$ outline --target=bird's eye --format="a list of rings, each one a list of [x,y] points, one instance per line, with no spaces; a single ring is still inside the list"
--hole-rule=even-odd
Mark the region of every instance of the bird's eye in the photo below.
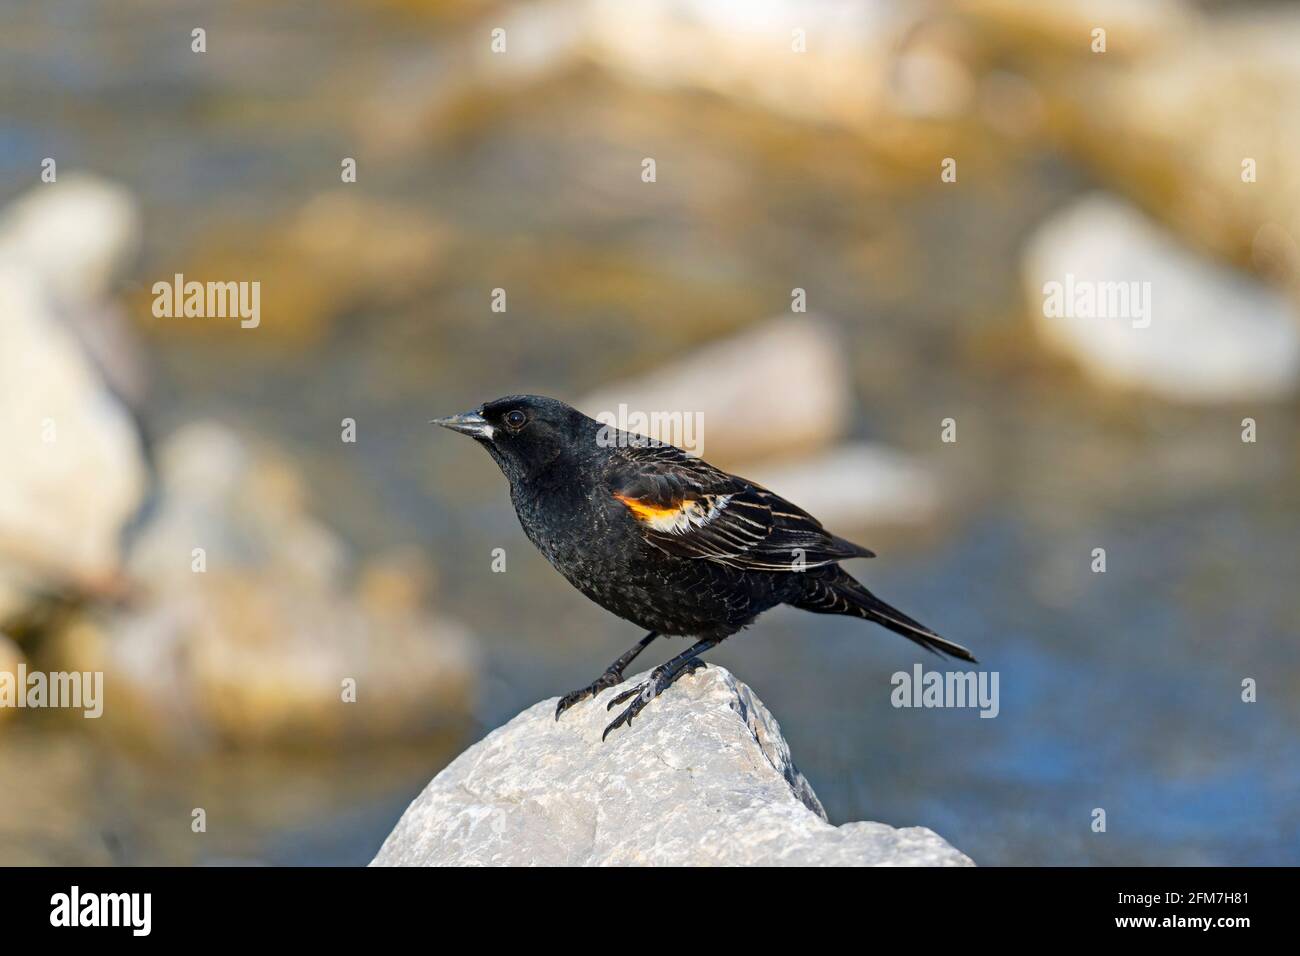
[[[503,419],[505,424],[511,429],[517,431],[523,427],[527,421],[527,417],[522,411],[515,409],[506,413]]]

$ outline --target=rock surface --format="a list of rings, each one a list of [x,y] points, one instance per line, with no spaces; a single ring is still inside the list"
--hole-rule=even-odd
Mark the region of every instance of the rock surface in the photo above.
[[[1026,248],[1022,268],[1028,305],[1044,340],[1076,359],[1093,378],[1103,383],[1150,391],[1176,401],[1203,402],[1282,398],[1294,391],[1300,379],[1300,326],[1289,298],[1259,280],[1188,252],[1167,232],[1134,207],[1103,194],[1094,194],[1061,211],[1040,227]],[[1103,298],[1112,301],[1107,287],[1127,286],[1129,306],[1100,315]],[[1046,314],[1050,283],[1056,283],[1071,314]],[[1086,304],[1090,289],[1095,304]]]
[[[371,865],[971,865],[972,861],[928,829],[861,822],[832,826],[806,779],[797,770],[777,722],[749,688],[723,668],[714,665],[683,678],[634,720],[602,742],[600,733],[612,717],[605,706],[615,689],[578,704],[556,722],[556,698],[539,702],[467,750],[437,776],[410,805]],[[644,673],[630,679],[625,688],[648,677]]]

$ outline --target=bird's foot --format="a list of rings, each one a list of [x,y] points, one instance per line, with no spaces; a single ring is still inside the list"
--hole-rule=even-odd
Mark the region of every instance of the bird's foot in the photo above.
[[[602,735],[602,742],[616,728],[625,724],[630,726],[632,720],[649,702],[662,693],[685,674],[691,674],[708,665],[697,658],[685,662],[674,669],[664,665],[654,668],[648,680],[614,697],[607,706],[608,710],[625,701],[631,701],[618,717],[607,726]]]
[[[616,686],[624,680],[622,672],[610,668],[587,687],[576,690],[565,695],[558,700],[555,716],[557,722],[561,715],[575,704],[587,698],[598,695],[601,691]]]

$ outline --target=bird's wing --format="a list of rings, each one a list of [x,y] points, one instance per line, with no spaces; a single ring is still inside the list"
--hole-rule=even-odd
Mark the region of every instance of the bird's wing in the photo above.
[[[870,551],[829,533],[813,516],[761,486],[729,474],[668,445],[649,443],[622,447],[610,466],[609,485],[613,498],[632,513],[647,541],[666,553],[684,558],[706,560],[742,569],[777,571],[799,571],[831,564],[852,557],[873,557]]]

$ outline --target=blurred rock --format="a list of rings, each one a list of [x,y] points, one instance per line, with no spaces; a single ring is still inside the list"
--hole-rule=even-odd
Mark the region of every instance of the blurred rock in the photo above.
[[[936,518],[941,502],[940,488],[928,470],[909,455],[880,444],[854,443],[838,447],[798,462],[738,469],[741,474],[808,510],[827,526],[842,533],[854,528],[925,524]]]
[[[633,415],[659,413],[697,422],[703,445],[687,449],[717,464],[795,456],[824,446],[842,434],[852,407],[851,377],[842,344],[832,326],[810,315],[791,315],[750,327],[733,337],[699,347],[669,366],[638,379],[610,385],[583,399],[577,406],[593,418],[605,413],[623,427],[636,424]],[[681,436],[653,426],[644,430],[652,437],[682,445]]]
[[[979,107],[982,120],[991,129],[1002,135],[1026,143],[1033,137],[1041,136],[1045,116],[1045,105],[1042,95],[1034,84],[1019,74],[1003,70],[991,70],[980,79]]]
[[[621,728],[602,743],[601,732],[612,716],[603,705],[616,691],[577,705],[556,722],[554,698],[534,705],[466,751],[438,775],[411,804],[377,854],[371,865],[526,865],[549,866],[594,865],[973,865],[969,859],[928,829],[861,822],[832,826],[808,781],[798,772],[777,722],[749,688],[723,668],[713,665],[683,679],[641,713],[631,728]],[[643,672],[621,688],[646,679]]]
[[[547,77],[576,63],[582,55],[585,32],[585,0],[543,0],[492,11],[487,20],[475,19],[461,35],[439,45],[432,55],[424,43],[413,46],[408,57],[397,56],[388,61],[389,73],[375,93],[365,97],[354,118],[358,135],[367,143],[367,153],[381,158],[425,148],[428,139],[460,126],[467,113],[491,113],[480,100],[483,94],[513,93],[542,83]],[[499,53],[492,48],[493,30],[504,30],[506,51]]]
[[[142,235],[141,215],[135,198],[123,187],[87,174],[64,174],[57,182],[33,187],[0,213],[0,263],[25,277],[39,289],[51,314],[70,327],[116,393],[134,406],[141,401],[146,384],[143,358],[123,311],[116,299],[118,278],[139,253]]]
[[[1023,256],[1022,271],[1028,304],[1043,340],[1077,360],[1090,376],[1102,383],[1149,391],[1177,401],[1206,402],[1281,398],[1293,392],[1300,377],[1300,331],[1294,308],[1285,296],[1250,277],[1188,252],[1169,234],[1134,208],[1097,193],[1054,215],[1031,239]],[[1068,314],[1047,315],[1053,293]]]
[[[16,682],[19,665],[25,662],[25,657],[17,645],[4,634],[0,632],[0,674],[7,673],[15,675],[14,679]],[[15,708],[0,706],[0,723],[13,715]]]
[[[160,449],[161,499],[155,514],[141,532],[127,565],[143,592],[132,608],[87,619],[67,633],[60,646],[71,667],[106,672],[105,720],[159,744],[293,744],[309,748],[334,742],[420,736],[467,713],[478,666],[467,632],[455,622],[425,612],[423,590],[432,573],[413,567],[410,554],[362,569],[360,592],[351,586],[353,568],[336,534],[306,511],[306,485],[287,462],[218,425],[200,422],[181,429]],[[344,680],[355,680],[355,702],[344,702]]]
[[[489,99],[538,88],[547,79],[592,62],[621,81],[649,89],[702,90],[742,102],[798,122],[846,126],[878,146],[902,146],[914,160],[920,143],[934,144],[933,132],[912,121],[951,117],[967,104],[974,84],[968,68],[951,48],[927,42],[906,50],[913,29],[926,13],[886,0],[646,0],[632,5],[619,0],[545,0],[493,11],[435,54],[394,64],[381,92],[368,101],[357,120],[362,135],[380,154],[416,150],[427,138],[463,125],[467,114],[492,117]],[[488,39],[496,29],[504,30],[505,51],[494,51]]]
[[[890,102],[896,112],[905,116],[933,120],[951,117],[961,112],[974,97],[974,81],[964,63],[940,46],[911,47],[898,56],[895,62]]]
[[[354,309],[391,307],[408,300],[435,280],[449,239],[445,227],[418,208],[358,194],[355,186],[341,186],[313,197],[284,221],[241,223],[209,229],[203,244],[157,276],[168,282],[177,271],[192,281],[260,281],[262,321],[256,334],[279,344],[311,342],[328,332],[335,318]],[[226,323],[167,318],[149,326],[158,334],[195,335],[228,335],[232,326]],[[141,301],[141,312],[148,315],[150,306]]]
[[[211,569],[260,569],[267,577],[315,589],[331,586],[345,573],[347,560],[344,547],[329,528],[307,512],[307,487],[290,463],[221,424],[200,421],[180,428],[158,450],[160,501],[133,545],[129,560],[129,572],[157,589],[193,587],[191,549],[203,547]]]
[[[1300,150],[1300,78],[1300,11],[1275,7],[1263,11],[1213,18],[1187,41],[1135,61],[1128,69],[1106,73],[1062,95],[1073,105],[1061,125],[1069,145],[1120,190],[1127,190],[1198,244],[1244,264],[1251,264],[1261,232],[1275,235],[1284,249],[1300,239]],[[1300,274],[1294,270],[1294,260],[1281,260],[1281,276],[1300,295]],[[1255,182],[1243,182],[1243,162],[1253,161]]]
[[[1105,180],[1109,188],[1134,199],[1201,247],[1287,282],[1300,296],[1300,272],[1294,250],[1300,240],[1300,167],[1293,161],[1300,149],[1300,60],[1300,11],[1289,5],[1244,6],[1204,15],[1189,4],[1166,2],[1134,3],[1036,3],[1031,0],[958,0],[991,49],[1012,50],[1014,61],[1042,96],[1055,140]],[[1088,34],[1094,25],[1108,29],[1106,54],[1091,54]]]
[[[138,398],[143,388],[142,362],[113,297],[116,276],[139,249],[141,220],[133,197],[122,188],[88,175],[65,174],[59,181],[34,187],[0,213],[0,424],[0,446],[7,450],[4,480],[0,482],[0,620],[20,612],[34,597],[53,592],[114,592],[120,564],[119,535],[143,499],[148,481],[142,442],[126,401]]]
[[[818,0],[812,4],[795,0],[672,0],[629,5],[615,0],[590,0],[585,6],[588,42],[593,56],[610,72],[649,86],[690,86],[748,100],[803,121],[837,121],[856,126],[867,122],[886,99],[892,44],[908,21],[895,6],[875,0]],[[795,51],[796,30],[803,32],[803,52]]]
[[[0,483],[0,620],[17,612],[35,595],[50,591],[112,591],[121,566],[119,534],[142,502],[148,481],[140,437],[129,411],[105,385],[104,379],[67,324],[59,320],[42,284],[32,273],[0,258],[0,422],[0,447],[5,449],[4,475]]]
[[[1194,23],[1194,11],[1182,0],[1057,0],[1046,3],[1035,0],[952,0],[952,5],[962,13],[978,20],[1005,39],[1017,38],[1026,47],[1035,47],[1038,54],[1050,56],[1073,53],[1078,56],[1095,56],[1092,50],[1092,31],[1096,28],[1106,29],[1106,53],[1123,56],[1149,53],[1153,48],[1177,40],[1183,29]]]
[[[0,216],[0,259],[36,279],[59,305],[96,305],[115,292],[114,282],[137,253],[141,242],[141,217],[135,198],[123,187],[87,174],[66,174],[56,182],[36,186],[14,201]]]

